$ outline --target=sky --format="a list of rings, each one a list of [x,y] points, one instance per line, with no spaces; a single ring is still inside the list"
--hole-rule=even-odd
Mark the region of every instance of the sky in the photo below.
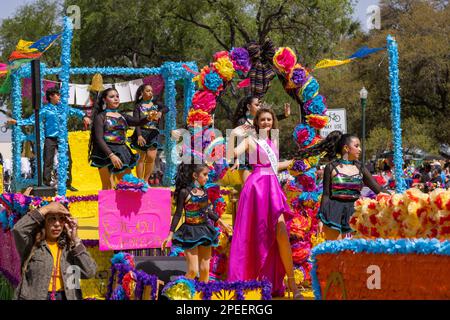
[[[12,16],[19,7],[25,4],[34,2],[32,0],[0,0],[0,20]],[[365,13],[368,6],[371,5],[378,4],[379,0],[359,0],[355,8],[354,17],[363,23],[360,23],[365,30],[365,22],[366,18]]]
[[[0,21],[6,18],[13,16],[19,7],[25,5],[25,4],[35,2],[32,0],[0,0]],[[360,21],[363,30],[367,30],[366,25],[366,11],[369,6],[378,4],[379,0],[359,0],[355,8],[353,17],[359,21]],[[10,135],[11,131],[9,130],[6,134],[0,131],[0,142],[10,140]],[[5,119],[4,115],[0,113],[0,126],[4,124]]]

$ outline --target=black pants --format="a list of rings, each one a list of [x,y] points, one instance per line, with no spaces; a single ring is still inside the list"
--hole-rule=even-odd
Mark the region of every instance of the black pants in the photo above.
[[[54,159],[55,153],[58,147],[58,142],[57,138],[46,137],[44,144],[44,169],[43,176],[44,184],[50,185],[51,179],[51,175],[53,168]],[[67,153],[69,163],[67,171],[67,179],[66,186],[70,186],[72,181],[71,168],[72,170],[72,162],[69,144],[68,145],[68,155]]]

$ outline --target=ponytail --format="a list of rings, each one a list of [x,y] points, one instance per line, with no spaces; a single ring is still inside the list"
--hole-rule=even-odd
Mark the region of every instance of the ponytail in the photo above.
[[[330,161],[336,159],[338,155],[342,155],[342,150],[344,146],[350,143],[351,139],[357,137],[352,134],[344,134],[340,131],[336,130],[331,132],[326,138],[319,143],[308,149],[300,150],[299,155],[300,158],[307,158],[312,156],[316,156],[322,153],[325,153],[325,157]]]

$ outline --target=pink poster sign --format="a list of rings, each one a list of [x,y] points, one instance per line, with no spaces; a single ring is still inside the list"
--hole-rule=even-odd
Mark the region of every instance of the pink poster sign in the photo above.
[[[99,192],[98,202],[99,208],[99,249],[103,251],[108,250],[143,249],[146,248],[160,248],[162,242],[167,236],[169,232],[171,219],[171,192],[169,188],[151,188],[145,193],[117,190],[104,190]]]

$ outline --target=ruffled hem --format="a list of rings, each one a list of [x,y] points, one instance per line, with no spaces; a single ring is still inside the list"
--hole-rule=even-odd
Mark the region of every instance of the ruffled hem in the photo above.
[[[341,225],[337,223],[332,222],[327,220],[326,219],[320,211],[317,216],[321,221],[324,225],[330,228],[338,231],[343,234],[354,232],[354,230],[349,226]]]
[[[158,149],[161,147],[158,141],[159,135],[159,130],[157,129],[141,129],[142,135],[145,140],[146,140],[146,144],[143,146],[139,146],[137,142],[137,136],[136,132],[134,132],[130,139],[131,143],[130,142],[130,147],[135,150],[144,151],[146,151],[150,149]]]
[[[183,224],[174,234],[173,239],[173,244],[180,247],[184,249],[192,249],[200,245],[204,246],[208,246],[217,247],[218,243],[219,235],[220,235],[219,231],[210,225],[206,224],[194,225]]]

